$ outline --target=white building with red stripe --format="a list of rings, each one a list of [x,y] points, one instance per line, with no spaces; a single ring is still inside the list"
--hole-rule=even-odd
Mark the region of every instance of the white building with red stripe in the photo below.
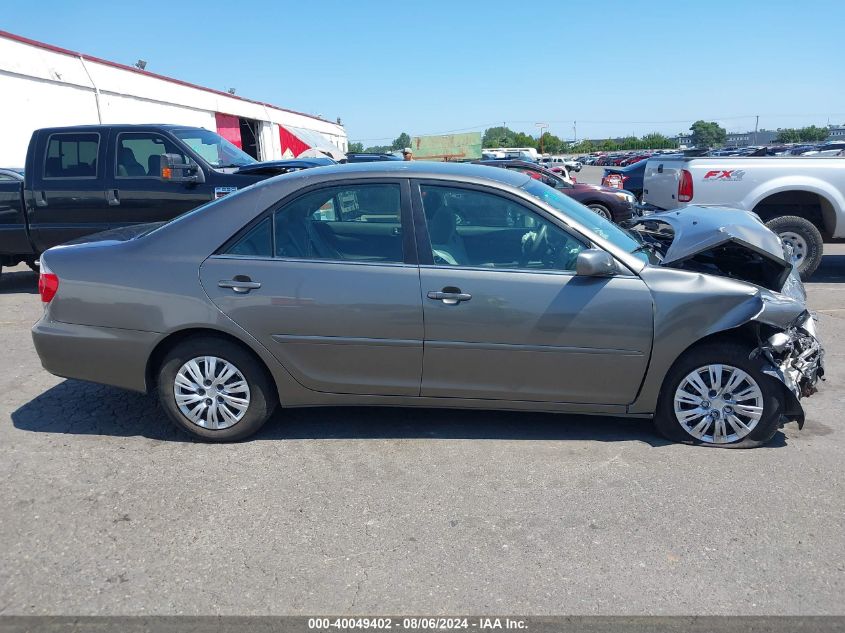
[[[0,167],[23,167],[30,135],[34,130],[45,127],[105,123],[166,123],[200,127],[216,131],[261,161],[293,157],[310,148],[348,151],[347,133],[340,123],[200,86],[133,67],[45,44],[0,30]]]

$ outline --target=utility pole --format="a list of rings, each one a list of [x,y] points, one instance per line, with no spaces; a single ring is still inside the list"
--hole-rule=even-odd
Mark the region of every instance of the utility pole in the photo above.
[[[574,144],[577,144],[577,121],[573,121],[573,130],[574,140]]]
[[[754,143],[755,147],[758,143],[757,141],[758,139],[758,131],[759,119],[759,115],[756,115],[755,127],[754,138]]]
[[[542,154],[544,153],[543,130],[548,129],[549,125],[548,123],[541,123],[539,122],[534,124],[539,128],[540,132],[540,153]]]

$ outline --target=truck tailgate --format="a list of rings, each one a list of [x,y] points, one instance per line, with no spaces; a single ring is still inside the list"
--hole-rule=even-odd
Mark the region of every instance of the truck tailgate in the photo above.
[[[680,173],[686,164],[684,158],[660,158],[650,159],[646,165],[644,177],[643,192],[643,202],[664,209],[674,209],[685,204],[678,201],[677,196]]]

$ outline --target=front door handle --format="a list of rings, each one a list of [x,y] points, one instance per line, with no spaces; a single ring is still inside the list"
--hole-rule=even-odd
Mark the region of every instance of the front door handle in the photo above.
[[[44,190],[35,192],[35,202],[37,207],[44,207],[48,206],[48,203]]]
[[[106,195],[107,201],[109,206],[116,206],[120,205],[119,191],[116,189],[106,190]]]
[[[461,302],[471,300],[472,296],[471,294],[462,292],[456,288],[445,288],[441,291],[430,291],[426,294],[429,299],[442,301],[445,305],[455,305]]]
[[[247,293],[251,290],[261,288],[261,283],[252,281],[248,276],[238,275],[231,280],[220,280],[218,283],[218,287],[232,289],[234,292],[242,294]]]

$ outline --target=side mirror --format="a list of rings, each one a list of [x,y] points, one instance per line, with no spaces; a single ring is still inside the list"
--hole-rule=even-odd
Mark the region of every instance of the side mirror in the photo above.
[[[204,174],[202,170],[195,163],[189,162],[185,162],[185,158],[179,154],[162,154],[160,157],[160,177],[163,181],[181,183],[201,183],[205,181]]]
[[[618,272],[616,263],[613,257],[605,251],[597,249],[588,249],[579,253],[576,262],[576,274],[579,276],[602,277],[612,276]]]

